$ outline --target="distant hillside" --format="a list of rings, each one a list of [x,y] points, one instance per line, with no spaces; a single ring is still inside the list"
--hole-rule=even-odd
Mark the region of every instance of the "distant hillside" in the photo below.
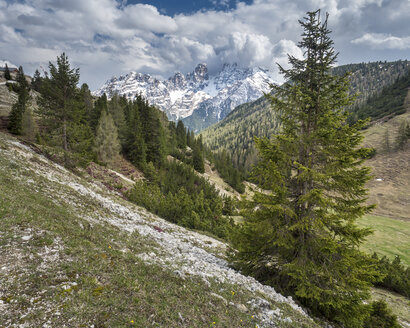
[[[222,121],[208,128],[201,132],[205,145],[215,152],[224,150],[231,154],[234,165],[244,171],[248,171],[255,162],[257,156],[254,147],[254,136],[262,137],[269,136],[275,132],[278,126],[277,121],[268,101],[263,97],[255,101],[239,106],[233,111]],[[354,64],[339,66],[334,69],[334,73],[340,75],[351,72],[351,93],[359,93],[355,105],[352,109],[363,113],[359,106],[371,97],[376,96],[382,92],[389,92],[396,89],[396,86],[388,88],[404,78],[405,82],[410,66],[410,61],[398,61],[394,62],[381,62]],[[403,90],[402,85],[398,89]]]

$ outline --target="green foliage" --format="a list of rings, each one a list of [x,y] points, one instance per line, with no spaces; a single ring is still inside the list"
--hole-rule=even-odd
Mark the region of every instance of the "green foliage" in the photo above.
[[[178,148],[183,149],[183,150],[186,148],[187,144],[187,138],[186,134],[187,134],[185,127],[182,121],[179,120],[176,127],[176,135]]]
[[[212,152],[208,152],[208,157],[214,164],[220,176],[233,188],[240,193],[242,193],[245,191],[245,187],[243,183],[243,177],[240,171],[233,166],[232,160],[227,152],[223,151],[213,154]]]
[[[5,65],[5,71],[4,76],[6,80],[11,80],[11,77],[9,69],[7,63]]]
[[[406,267],[402,264],[399,256],[396,256],[394,260],[390,261],[385,255],[380,260],[375,252],[373,258],[378,261],[378,270],[383,274],[384,278],[380,281],[376,283],[376,285],[398,293],[409,298],[410,298],[410,268]]]
[[[36,91],[39,92],[41,91],[42,78],[37,68],[33,76],[31,83],[31,88]]]
[[[163,167],[160,172],[156,173],[161,177],[158,179],[152,179],[148,182],[137,182],[134,187],[128,194],[128,198],[132,201],[146,208],[150,211],[172,222],[182,225],[186,227],[210,232],[220,237],[226,238],[233,227],[233,222],[227,219],[222,216],[222,210],[224,204],[215,188],[204,179],[196,174],[190,166],[174,162],[170,162]],[[152,165],[151,170],[155,168]]]
[[[205,172],[204,161],[203,153],[198,145],[195,145],[193,149],[193,166],[196,171],[200,173],[204,173]]]
[[[357,105],[351,109],[351,114],[348,119],[349,123],[355,122],[359,119],[364,119],[369,117],[375,120],[383,118],[386,119],[393,117],[395,115],[403,114],[405,111],[404,102],[410,86],[410,69],[408,73],[400,78],[393,84],[385,87],[380,92],[369,98],[366,102],[361,105]]]
[[[17,80],[18,84],[17,88],[18,98],[17,102],[13,105],[9,117],[9,121],[8,128],[10,132],[14,134],[21,135],[23,131],[23,116],[28,107],[29,97],[29,86],[24,74],[23,68],[20,65],[18,72],[16,80]]]
[[[95,151],[99,160],[104,164],[113,165],[116,159],[118,159],[121,147],[118,137],[117,128],[112,117],[110,113],[103,111],[98,124],[96,136],[95,141]]]
[[[63,148],[64,152],[64,165],[75,165],[72,161],[76,158],[81,162],[92,160],[94,157],[92,150],[93,144],[93,135],[88,120],[87,105],[85,102],[84,94],[85,90],[78,89],[77,86],[79,79],[79,68],[75,69],[71,68],[67,56],[63,53],[57,59],[57,66],[50,62],[49,67],[50,75],[46,74],[41,83],[39,102],[39,107],[37,113],[40,117],[41,135],[41,139],[51,146],[59,146]]]
[[[310,12],[300,23],[304,28],[303,38],[299,45],[305,52],[305,60],[289,56],[291,68],[287,70],[279,67],[286,79],[292,81],[281,86],[272,86],[274,92],[269,97],[273,109],[279,117],[282,126],[281,133],[271,138],[256,138],[256,146],[260,154],[260,160],[252,175],[254,179],[265,192],[256,191],[252,201],[246,202],[244,212],[245,222],[241,230],[234,238],[234,244],[238,252],[233,255],[234,263],[244,271],[286,293],[292,294],[315,313],[341,323],[348,327],[361,327],[370,310],[363,303],[369,296],[369,287],[379,276],[376,270],[374,260],[359,251],[358,246],[371,231],[356,227],[355,221],[374,207],[365,205],[366,195],[365,183],[370,179],[369,169],[362,165],[370,150],[359,146],[363,138],[360,132],[365,123],[361,122],[351,126],[345,123],[347,115],[344,109],[353,101],[348,95],[348,79],[344,76],[333,76],[330,71],[336,58],[326,21],[320,22],[320,11]]]
[[[262,96],[261,98],[253,102],[244,104],[236,108],[222,121],[200,132],[206,146],[215,152],[227,151],[231,155],[233,163],[236,168],[240,169],[243,174],[249,172],[253,165],[257,163],[257,153],[254,143],[254,137],[269,137],[279,131],[279,121],[277,117],[277,112],[270,110],[269,100]],[[408,73],[410,65],[410,61],[385,62],[380,62],[353,64],[338,66],[331,69],[332,73],[338,76],[342,76],[351,71],[349,78],[350,84],[349,89],[349,93],[354,94],[358,94],[353,105],[347,107],[351,109],[364,104],[369,97],[380,94],[383,89],[393,84]]]
[[[396,316],[392,314],[391,310],[387,306],[386,302],[382,301],[376,301],[371,303],[370,308],[371,306],[370,316],[365,320],[363,328],[399,328],[402,327],[398,324]]]

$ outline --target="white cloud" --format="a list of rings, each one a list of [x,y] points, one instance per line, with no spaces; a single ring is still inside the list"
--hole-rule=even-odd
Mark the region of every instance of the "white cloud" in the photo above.
[[[276,62],[286,66],[288,53],[301,57],[301,52],[296,45],[300,37],[301,29],[297,21],[303,17],[307,11],[319,8],[330,13],[329,23],[338,51],[360,61],[366,61],[361,52],[354,50],[365,45],[376,50],[383,49],[395,53],[409,48],[409,37],[397,37],[397,35],[410,35],[410,1],[403,0],[254,0],[252,4],[237,2],[236,8],[226,11],[204,10],[191,14],[181,14],[171,17],[161,13],[153,5],[139,4],[129,4],[125,1],[105,0],[23,0],[16,2],[0,1],[0,46],[2,50],[2,57],[23,66],[28,73],[33,72],[40,64],[44,66],[65,50],[73,64],[80,66],[82,79],[90,83],[91,88],[96,88],[112,75],[118,75],[133,70],[158,74],[166,78],[175,71],[189,72],[200,62],[207,62],[212,70],[226,62],[236,62],[242,65],[257,65],[276,70]],[[214,0],[219,6],[226,0]]]
[[[366,33],[361,37],[350,41],[354,44],[356,44],[368,46],[374,49],[400,49],[398,50],[410,49],[410,37],[396,37],[388,34],[370,33]]]
[[[9,61],[5,60],[0,60],[0,67],[5,67],[6,63],[9,68],[13,67],[17,67],[18,66],[14,64]]]

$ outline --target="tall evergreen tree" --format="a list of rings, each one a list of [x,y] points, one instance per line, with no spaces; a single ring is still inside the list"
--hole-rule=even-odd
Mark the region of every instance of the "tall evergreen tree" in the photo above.
[[[204,161],[203,153],[200,147],[199,142],[194,142],[192,146],[193,146],[193,165],[194,169],[200,173],[204,173],[205,172]]]
[[[128,106],[127,114],[128,118],[127,120],[127,124],[124,135],[124,140],[122,144],[122,148],[123,152],[130,161],[135,165],[140,168],[144,168],[146,161],[146,147],[143,135],[142,127],[137,103],[129,102]]]
[[[182,121],[179,120],[177,124],[176,130],[177,142],[177,146],[181,149],[185,150],[185,149],[187,145],[187,139],[186,130],[184,125]]]
[[[343,109],[353,101],[348,95],[348,79],[331,75],[330,70],[337,60],[326,19],[321,22],[320,11],[310,12],[300,23],[304,29],[303,38],[299,45],[304,51],[304,60],[289,56],[290,69],[279,68],[289,82],[281,86],[272,86],[275,96],[269,96],[273,108],[280,116],[282,127],[281,132],[270,140],[266,138],[256,139],[256,145],[260,155],[260,162],[252,174],[261,187],[271,192],[256,192],[244,213],[246,220],[240,233],[234,239],[238,252],[234,258],[243,270],[287,293],[292,294],[316,313],[343,323],[348,327],[361,327],[364,319],[368,316],[368,309],[363,302],[369,297],[369,286],[378,276],[371,258],[359,251],[358,246],[371,231],[358,228],[354,221],[371,210],[372,206],[365,205],[366,195],[365,183],[369,180],[369,169],[362,164],[370,149],[360,147],[363,136],[359,133],[365,122],[358,122],[351,126],[346,124],[347,112]]]
[[[46,128],[59,136],[63,149],[67,152],[69,149],[69,140],[68,125],[79,120],[79,114],[76,101],[77,89],[77,85],[79,81],[79,69],[71,69],[68,59],[64,52],[61,56],[57,57],[57,66],[50,62],[49,65],[50,77],[46,77],[43,81],[42,93],[39,102],[39,108],[38,113],[41,117]]]
[[[22,134],[22,123],[23,115],[27,108],[29,100],[29,86],[24,74],[22,66],[20,66],[17,75],[16,79],[18,83],[18,99],[16,103],[12,107],[9,117],[9,121],[8,128],[10,132],[18,135]]]
[[[9,69],[7,63],[5,65],[5,72],[4,76],[6,80],[11,80],[11,77]]]
[[[31,84],[32,89],[38,92],[40,92],[41,88],[42,77],[41,77],[40,73],[37,68],[33,76],[33,78]]]

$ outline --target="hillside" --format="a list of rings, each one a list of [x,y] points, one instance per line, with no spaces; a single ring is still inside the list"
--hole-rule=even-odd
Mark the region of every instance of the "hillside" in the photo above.
[[[83,326],[106,327],[145,327],[149,326],[180,327],[318,327],[293,301],[275,292],[273,288],[265,286],[231,269],[224,258],[226,245],[220,241],[169,223],[126,201],[118,193],[110,191],[83,171],[76,175],[8,135],[0,132],[0,221],[0,313],[0,326],[11,327],[76,327]]]
[[[253,143],[254,136],[262,137],[266,136],[269,137],[278,127],[277,123],[268,101],[263,97],[256,101],[239,106],[233,111],[222,121],[208,128],[201,132],[204,142],[211,150],[216,151],[227,150],[232,156],[234,165],[239,168],[246,171],[250,169],[251,165],[255,163],[256,155]],[[408,72],[410,62],[406,61],[399,61],[395,62],[381,62],[344,65],[334,68],[336,74],[344,74],[348,71],[352,72],[350,79],[351,83],[351,92],[358,93],[358,97],[356,101],[356,105],[361,104],[371,96],[377,96],[383,89],[394,84],[399,78],[405,76]]]

